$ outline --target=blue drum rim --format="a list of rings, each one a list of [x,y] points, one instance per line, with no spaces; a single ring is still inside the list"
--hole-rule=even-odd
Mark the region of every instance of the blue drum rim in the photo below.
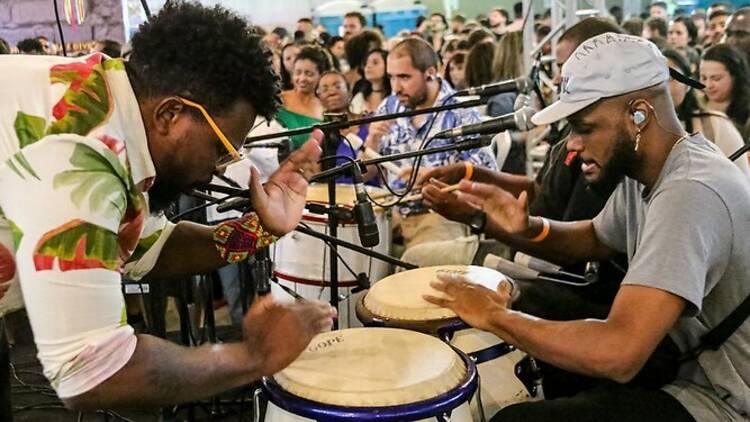
[[[476,366],[470,358],[463,352],[451,346],[454,351],[459,354],[467,369],[466,378],[455,388],[434,398],[401,405],[373,407],[348,407],[322,403],[299,397],[285,391],[271,378],[265,377],[262,382],[263,393],[270,401],[282,409],[299,416],[319,421],[342,422],[355,421],[376,421],[381,422],[414,421],[421,419],[440,416],[449,412],[470,401],[478,387],[478,374]]]

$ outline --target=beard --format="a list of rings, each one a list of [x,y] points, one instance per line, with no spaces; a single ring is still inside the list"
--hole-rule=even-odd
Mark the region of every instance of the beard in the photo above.
[[[412,96],[408,96],[407,102],[402,104],[404,107],[411,110],[416,109],[416,107],[422,104],[426,101],[427,97],[427,90],[425,86],[421,91],[416,93]]]
[[[170,208],[177,200],[182,193],[182,188],[176,183],[168,177],[157,177],[153,185],[148,192],[148,196],[150,212],[155,215],[160,214]]]
[[[604,198],[608,198],[628,173],[637,167],[640,162],[640,160],[634,148],[634,143],[623,130],[618,135],[613,151],[609,160],[605,165],[601,167],[600,174],[596,180],[589,182],[589,186],[592,191]]]

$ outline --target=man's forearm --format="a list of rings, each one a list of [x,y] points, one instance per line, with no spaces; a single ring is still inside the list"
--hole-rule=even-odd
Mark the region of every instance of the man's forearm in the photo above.
[[[517,197],[523,191],[527,192],[529,202],[533,201],[536,194],[537,187],[534,180],[526,176],[516,175],[499,171],[495,171],[480,167],[476,167],[472,180],[477,182],[495,185],[509,192]]]
[[[136,350],[126,365],[103,383],[83,394],[72,398],[63,400],[68,407],[79,409],[154,407],[181,403],[213,396],[227,390],[247,384],[262,377],[262,363],[259,358],[254,358],[246,351],[247,345],[239,343],[206,345],[196,348],[186,348],[149,335],[139,335]]]
[[[541,218],[531,216],[529,220],[529,227],[526,233],[519,235],[511,235],[504,231],[488,219],[485,234],[523,252],[545,259],[562,264],[567,264],[591,260],[604,260],[612,256],[613,251],[599,241],[594,230],[592,220],[573,222],[566,222],[550,221],[550,233],[542,242],[532,242],[531,239],[541,233],[543,225]]]
[[[165,244],[153,269],[143,279],[147,281],[172,279],[197,274],[209,273],[228,264],[217,251],[213,238],[214,227],[190,222],[182,221],[176,226]]]

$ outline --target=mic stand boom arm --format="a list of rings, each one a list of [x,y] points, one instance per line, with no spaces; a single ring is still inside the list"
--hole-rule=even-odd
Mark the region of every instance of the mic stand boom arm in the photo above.
[[[271,139],[294,136],[312,132],[315,128],[325,131],[337,131],[354,126],[364,125],[374,122],[412,116],[463,108],[473,107],[481,105],[487,102],[488,98],[481,98],[472,100],[422,109],[410,110],[397,113],[380,115],[364,118],[352,120],[332,122],[288,131],[250,137],[245,139],[245,144]]]

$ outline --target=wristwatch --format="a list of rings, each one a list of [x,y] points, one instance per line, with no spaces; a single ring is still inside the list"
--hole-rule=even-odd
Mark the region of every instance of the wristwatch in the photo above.
[[[470,230],[472,234],[483,234],[487,221],[487,216],[485,212],[481,210],[477,210],[471,217],[468,223]]]

